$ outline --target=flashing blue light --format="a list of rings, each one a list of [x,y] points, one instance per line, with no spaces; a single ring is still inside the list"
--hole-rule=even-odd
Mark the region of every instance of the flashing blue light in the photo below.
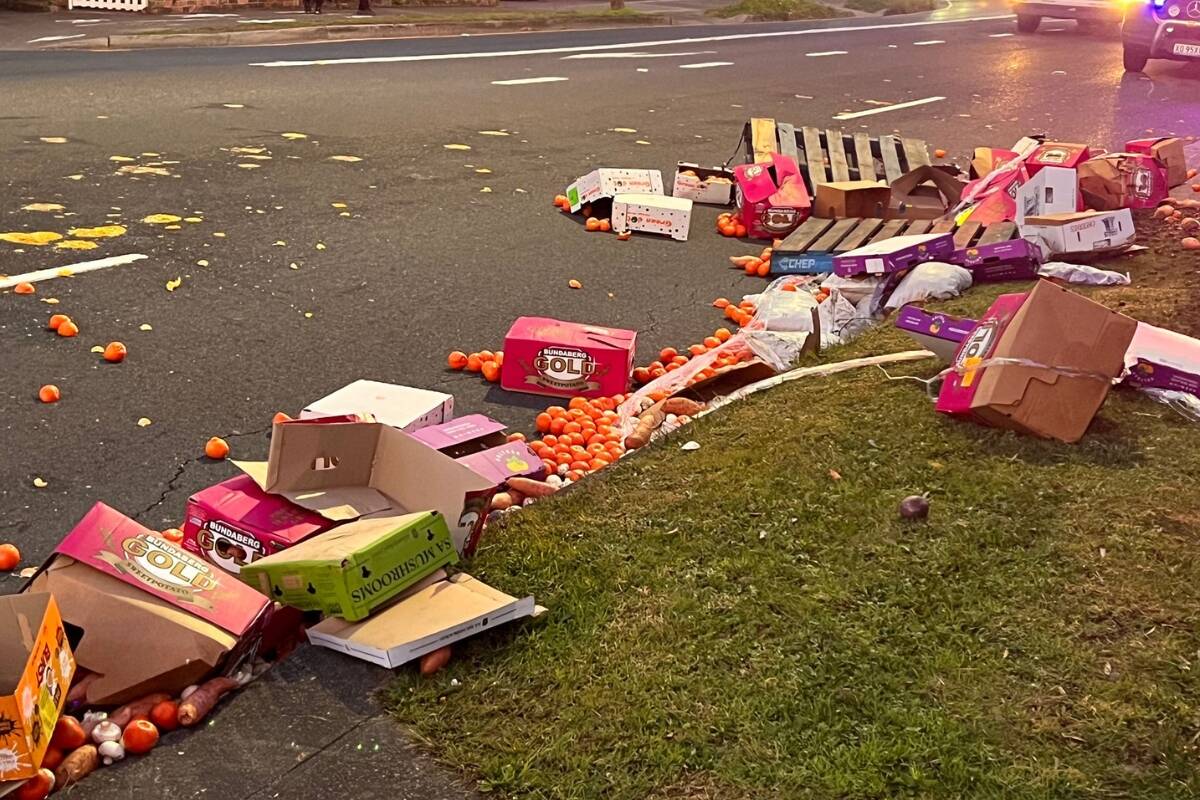
[[[1152,4],[1156,9],[1160,9],[1164,7],[1166,3],[1166,0],[1152,0]]]

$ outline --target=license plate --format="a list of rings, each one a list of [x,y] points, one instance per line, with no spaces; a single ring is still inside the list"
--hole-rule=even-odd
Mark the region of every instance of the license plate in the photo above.
[[[1193,44],[1175,43],[1173,50],[1174,54],[1193,57],[1200,57],[1200,45]]]

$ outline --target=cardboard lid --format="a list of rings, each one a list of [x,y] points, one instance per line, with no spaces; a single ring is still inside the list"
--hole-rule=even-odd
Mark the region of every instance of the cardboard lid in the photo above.
[[[357,380],[326,396],[307,405],[302,412],[302,417],[327,416],[365,412],[370,413],[377,421],[394,427],[403,428],[452,399],[452,395],[423,389],[368,380]]]
[[[201,505],[210,510],[223,522],[240,529],[268,532],[281,542],[297,542],[329,526],[329,522],[318,514],[295,504],[280,496],[266,493],[250,475],[239,475],[197,492],[190,498],[190,502]]]
[[[49,592],[29,592],[24,594],[0,596],[0,642],[5,643],[0,649],[0,697],[15,693],[24,673],[47,611],[54,599]]]
[[[439,424],[425,427],[410,433],[413,437],[431,447],[440,450],[457,446],[506,430],[507,426],[482,414],[474,414],[461,417]]]
[[[559,344],[578,347],[607,348],[627,350],[636,338],[637,332],[632,330],[583,324],[544,317],[519,317],[514,322],[506,335],[506,339],[518,339],[535,340],[540,344],[548,346]]]
[[[1084,211],[1067,212],[1025,217],[1025,225],[1047,226],[1051,227],[1068,225],[1077,222],[1101,217],[1117,212],[1088,210]]]
[[[329,563],[343,568],[353,566],[365,552],[396,534],[406,534],[413,527],[433,518],[437,512],[422,511],[407,514],[372,517],[343,524],[288,548],[255,561],[255,566],[260,568],[285,564],[314,563]]]
[[[180,548],[103,503],[96,503],[93,507],[62,541],[55,551],[179,609],[184,614],[201,618],[237,636],[246,632],[270,606],[269,600],[232,576]]]
[[[633,205],[669,210],[688,211],[692,209],[693,203],[692,199],[656,194],[630,193],[622,193],[613,196],[613,202],[618,204]]]

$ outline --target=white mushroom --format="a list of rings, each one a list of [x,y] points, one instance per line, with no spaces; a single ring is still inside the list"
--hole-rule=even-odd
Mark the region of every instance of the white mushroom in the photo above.
[[[102,722],[106,720],[108,716],[107,712],[97,712],[89,711],[84,713],[81,724],[82,729],[87,737],[90,738],[94,728]]]
[[[125,755],[125,749],[119,741],[111,740],[113,741],[105,741],[99,745],[98,750],[99,754],[102,758],[103,762],[106,766],[123,759]]]
[[[102,744],[106,742],[113,742],[119,740],[122,734],[121,727],[106,719],[97,724],[92,731],[92,739],[97,744]]]

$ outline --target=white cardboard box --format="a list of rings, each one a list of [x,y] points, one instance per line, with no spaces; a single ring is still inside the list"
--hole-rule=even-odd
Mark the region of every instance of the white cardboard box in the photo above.
[[[299,416],[303,419],[335,415],[370,413],[378,422],[409,432],[447,421],[453,417],[453,396],[444,393],[368,380],[358,380],[306,406]]]
[[[657,170],[606,168],[599,168],[579,178],[567,188],[566,193],[573,213],[578,211],[586,204],[602,198],[611,198],[620,193],[635,193],[663,195],[664,189],[661,172]]]
[[[1037,217],[1027,217],[1020,229],[1021,237],[1039,244],[1046,255],[1095,252],[1120,249],[1132,243],[1135,233],[1131,211],[1127,208],[1114,211],[1089,211],[1054,214]]]
[[[612,213],[612,229],[617,232],[636,231],[663,234],[679,241],[687,241],[693,202],[689,199],[652,194],[619,194],[614,197]]]
[[[706,168],[688,162],[678,162],[672,190],[672,196],[691,200],[698,203],[728,206],[733,202],[734,177],[732,171],[720,167]]]
[[[1047,166],[1038,171],[1031,179],[1018,188],[1016,198],[1016,221],[1018,225],[1024,224],[1026,218],[1062,213],[1069,213],[1077,211],[1078,185],[1077,173],[1075,169]]]
[[[311,644],[333,649],[386,668],[394,668],[474,634],[523,617],[536,615],[542,611],[531,596],[518,599],[493,588],[464,573],[447,578],[441,573],[442,579],[421,584],[394,604],[357,623],[330,616],[307,631]]]

